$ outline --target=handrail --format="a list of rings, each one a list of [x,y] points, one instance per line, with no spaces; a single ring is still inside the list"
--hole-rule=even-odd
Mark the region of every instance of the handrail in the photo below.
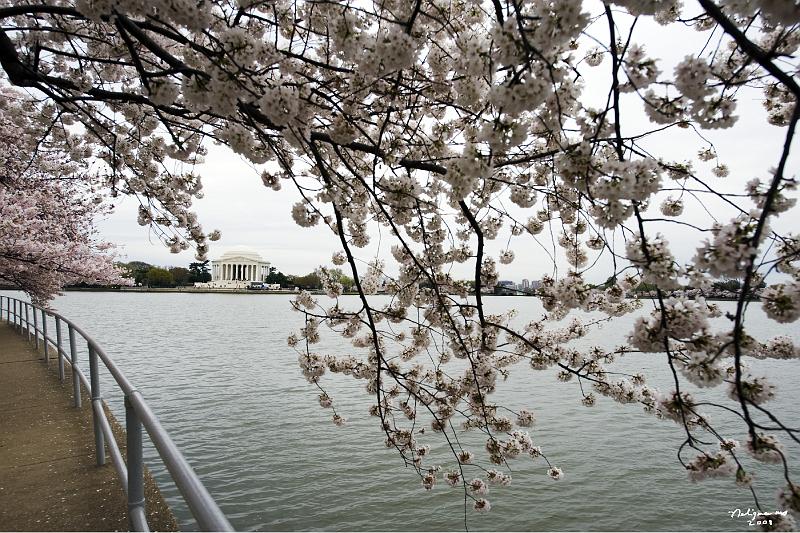
[[[36,349],[39,349],[40,333],[45,360],[49,363],[48,342],[58,355],[60,380],[64,382],[64,362],[70,365],[73,377],[73,402],[75,407],[81,407],[81,382],[90,394],[93,413],[95,445],[97,464],[102,467],[106,460],[106,446],[123,485],[128,501],[129,524],[132,531],[149,531],[145,511],[144,472],[141,428],[145,428],[162,461],[202,531],[234,531],[231,525],[159,421],[140,393],[97,343],[78,326],[58,313],[19,299],[0,295],[0,321],[5,308],[7,323],[13,326],[30,341],[33,333]],[[127,446],[125,463],[102,405],[99,379],[99,360],[106,367],[125,396]],[[77,356],[76,333],[87,343],[90,362],[88,379],[79,367]],[[47,316],[54,317],[56,325],[56,340],[47,335]],[[62,347],[61,322],[66,324],[68,329],[69,353]],[[33,313],[33,329],[30,318]],[[37,314],[41,316],[41,328]]]

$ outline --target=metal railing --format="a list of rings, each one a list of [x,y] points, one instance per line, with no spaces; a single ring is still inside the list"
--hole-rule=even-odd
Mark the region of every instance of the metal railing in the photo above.
[[[28,302],[7,296],[0,296],[0,321],[5,313],[7,322],[30,341],[32,336],[37,351],[42,348],[45,360],[49,364],[49,345],[53,347],[58,356],[58,371],[61,382],[65,380],[64,362],[71,366],[74,407],[81,408],[81,383],[91,396],[97,465],[104,465],[106,461],[106,447],[121,480],[127,496],[129,524],[132,531],[149,531],[145,510],[144,473],[142,438],[142,426],[146,430],[160,457],[202,531],[233,531],[233,528],[176,446],[140,393],[94,340],[75,324],[61,315]],[[100,393],[99,366],[101,360],[124,394],[125,412],[125,427],[127,436],[126,461],[124,461],[103,406],[104,402]],[[87,343],[89,355],[89,380],[79,366],[76,333]],[[48,335],[47,316],[55,318],[56,339]],[[62,324],[66,324],[68,334],[68,351],[63,347]]]

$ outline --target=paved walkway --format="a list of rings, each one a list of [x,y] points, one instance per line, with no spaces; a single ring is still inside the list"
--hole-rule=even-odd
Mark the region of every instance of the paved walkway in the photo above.
[[[4,322],[0,322],[0,531],[111,531],[128,529],[126,499],[116,472],[109,457],[105,466],[99,467],[95,464],[91,404],[86,396],[82,409],[72,407],[70,371],[64,384],[59,381],[57,373],[57,360],[51,353],[50,368],[45,365],[41,351],[37,354],[29,343]],[[164,503],[155,484],[148,474],[146,481],[148,519],[152,530],[177,530],[174,518]],[[122,431],[117,427],[117,441],[124,443]]]

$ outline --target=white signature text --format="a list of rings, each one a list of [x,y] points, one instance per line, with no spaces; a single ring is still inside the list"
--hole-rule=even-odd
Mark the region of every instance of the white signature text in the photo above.
[[[780,511],[764,512],[749,508],[745,510],[738,508],[727,512],[733,518],[743,518],[747,520],[749,526],[764,525],[773,525],[772,517],[777,516],[785,517],[789,511]]]

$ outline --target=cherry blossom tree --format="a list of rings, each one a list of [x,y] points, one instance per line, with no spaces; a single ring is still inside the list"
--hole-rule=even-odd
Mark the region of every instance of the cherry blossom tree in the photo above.
[[[50,130],[49,120],[38,120],[39,109],[19,93],[3,90],[0,109],[0,280],[26,291],[36,303],[46,303],[65,285],[82,282],[108,284],[125,284],[113,262],[112,245],[96,240],[94,218],[108,211],[102,193],[102,185],[86,172],[84,160],[91,152],[91,147],[79,142],[71,142],[69,132]]]
[[[46,3],[15,1],[0,7],[0,63],[10,84],[28,88],[52,112],[53,125],[73,120],[82,127],[71,133],[108,167],[106,187],[141,198],[140,223],[155,227],[174,251],[194,245],[202,259],[207,237],[188,208],[201,193],[199,177],[171,172],[179,162],[200,162],[205,142],[222,143],[260,169],[264,185],[275,190],[289,184],[299,193],[290,215],[301,226],[334,232],[342,246],[332,254],[334,265],[348,265],[360,298],[355,310],[338,301],[343,287],[327,268],[318,269],[328,300],[301,293],[294,305],[305,317],[305,327],[288,339],[297,350],[302,371],[337,424],[346,423],[324,378],[334,372],[362,381],[387,442],[416,473],[427,491],[442,482],[462,489],[470,508],[489,511],[488,485],[511,483],[508,466],[525,455],[546,462],[546,475],[557,481],[564,475],[527,433],[535,414],[524,406],[497,405],[492,396],[509,372],[556,370],[558,380],[579,383],[579,401],[590,407],[600,400],[639,405],[657,418],[676,423],[685,437],[677,457],[692,480],[722,476],[752,492],[756,507],[767,506],[751,486],[752,472],[740,457],[785,465],[778,505],[800,513],[800,491],[791,476],[782,440],[799,444],[798,430],[764,405],[775,395],[771,382],[748,371],[748,358],[796,359],[800,352],[788,336],[757,339],[747,329],[748,307],[760,305],[772,321],[793,322],[800,316],[800,241],[779,222],[794,207],[796,180],[787,165],[800,113],[796,55],[800,42],[800,7],[795,0],[647,0],[579,1],[459,0],[309,1],[80,0]],[[763,122],[781,130],[784,141],[759,176],[749,176],[744,189],[729,190],[732,173],[703,132],[726,129],[736,132],[741,95],[763,102]],[[512,313],[489,314],[483,294],[523,249],[538,246],[554,266],[537,293],[547,313],[518,327]],[[625,346],[577,350],[569,344],[597,326],[638,310],[642,303],[625,295],[642,281],[655,287],[652,310],[639,318]],[[662,71],[661,58],[649,56],[639,28],[646,20],[705,37],[703,49],[686,49],[672,72]],[[643,375],[619,375],[607,367],[632,352],[659,354],[673,379],[672,390],[656,390]],[[725,329],[709,325],[722,312],[702,296],[715,280],[742,278],[740,297]],[[350,341],[354,355],[317,353],[315,346],[327,331]],[[683,261],[669,242],[674,227],[696,242],[696,255]],[[733,404],[723,405],[698,398],[692,388],[726,387]],[[432,461],[428,442],[437,439],[453,452],[449,464]],[[662,155],[676,137],[697,147],[697,155]],[[484,451],[465,449],[458,437],[466,429],[483,436]],[[740,426],[714,424],[714,410],[736,413]],[[574,311],[597,311],[605,318],[590,323],[576,318]],[[767,282],[758,305],[748,299],[760,282]],[[789,515],[775,518],[774,528],[795,527]],[[389,303],[373,295],[388,278]],[[461,268],[470,272],[469,284],[453,274]]]

